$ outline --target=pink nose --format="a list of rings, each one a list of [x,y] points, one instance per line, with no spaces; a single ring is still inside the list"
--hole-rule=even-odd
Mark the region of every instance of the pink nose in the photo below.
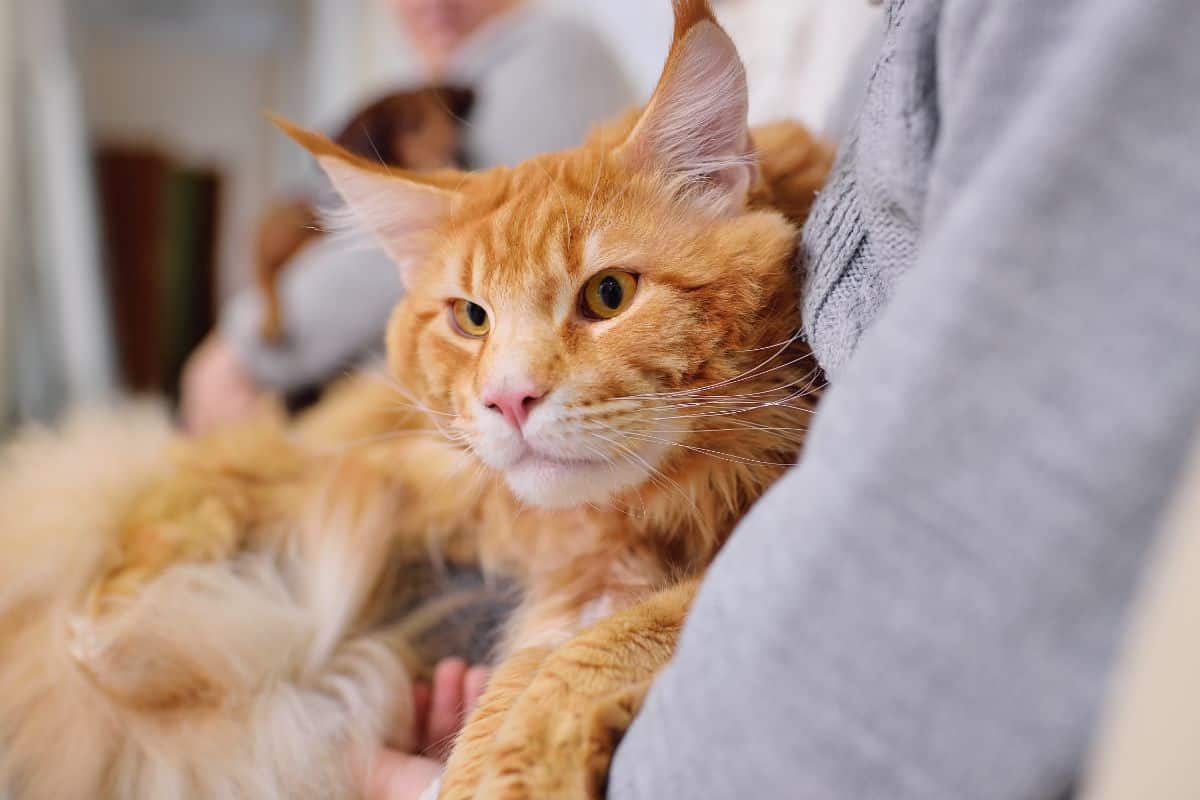
[[[532,409],[544,395],[544,391],[527,387],[514,389],[494,390],[486,390],[481,399],[487,408],[502,414],[517,431],[521,431]]]

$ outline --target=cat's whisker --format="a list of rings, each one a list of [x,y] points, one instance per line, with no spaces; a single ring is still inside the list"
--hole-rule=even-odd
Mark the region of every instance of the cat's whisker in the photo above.
[[[314,446],[314,450],[321,453],[332,455],[339,455],[353,449],[375,445],[409,436],[418,436],[440,435],[441,431],[430,429],[404,429],[348,441],[340,444],[335,447],[328,447]]]
[[[747,428],[737,427],[727,427],[723,428],[699,428],[695,429],[683,428],[639,429],[636,433],[653,434],[700,434],[730,432],[745,432]],[[752,429],[764,433],[783,433],[787,432],[804,433],[809,429],[798,427],[773,427],[763,426]]]
[[[675,441],[628,431],[629,436],[640,439],[670,446],[680,447],[695,452],[711,456],[734,463],[787,467],[795,466],[795,462],[778,462],[755,459],[723,452]]]
[[[647,476],[652,482],[660,479],[669,483],[685,502],[695,508],[694,500],[690,498],[681,485],[676,481],[667,476],[630,447],[596,432],[592,431],[591,435],[604,441],[617,448],[627,458],[642,466],[647,472]],[[611,432],[622,436],[625,432],[610,427]]]
[[[696,414],[682,414],[665,417],[649,416],[647,415],[657,413],[657,409],[648,409],[638,413],[633,413],[619,417],[609,417],[609,424],[599,420],[585,420],[578,422],[577,426],[585,430],[599,426],[604,426],[613,430],[612,422],[636,423],[652,422],[658,420],[685,420],[712,415]],[[766,424],[743,419],[726,412],[720,412],[728,418],[721,420],[725,424],[740,426],[731,430],[753,429],[764,430],[806,430],[806,428],[790,428],[786,426],[771,426]],[[717,432],[730,429],[714,429],[688,427],[680,428],[675,432],[692,433]],[[795,410],[809,410],[796,408]]]
[[[717,417],[727,418],[749,413],[775,408],[783,409],[811,415],[815,413],[815,409],[794,405],[785,401],[777,402],[773,401],[749,407],[706,411],[695,413],[648,417],[649,421],[662,422]]]
[[[610,421],[642,421],[663,422],[696,419],[708,417],[720,417],[733,418],[739,416],[772,409],[786,409],[811,415],[814,411],[810,406],[796,405],[792,402],[807,396],[810,392],[798,391],[773,400],[738,402],[734,401],[717,403],[701,401],[691,403],[630,409],[623,413],[609,416]],[[670,414],[666,411],[685,411],[690,413],[680,413]],[[578,424],[587,424],[585,420]]]
[[[790,345],[799,339],[803,338],[803,333],[798,331],[787,339],[779,342],[752,348],[747,348],[734,350],[731,352],[756,352],[773,349]]]
[[[384,158],[376,145],[368,127],[364,122],[362,126],[364,134],[372,151],[377,159],[378,163],[389,175],[393,174],[392,167]]]
[[[610,499],[603,507],[594,502],[589,502],[585,505],[601,514],[606,510],[617,512],[632,519],[637,519],[631,511],[617,504],[616,499]],[[611,468],[616,468],[616,463],[613,456],[590,444],[585,441],[578,441],[581,445]],[[644,501],[641,497],[640,491],[637,492],[642,503],[643,509],[642,519],[644,519],[645,511]]]
[[[802,383],[811,383],[812,379],[821,372],[815,367],[803,375],[792,380],[770,386],[756,391],[725,395],[711,395],[705,394],[700,397],[704,398],[727,399],[738,399],[768,394],[777,391],[784,391]]]
[[[715,395],[697,395],[686,398],[673,398],[666,402],[658,402],[655,407],[666,408],[677,406],[685,407],[691,405],[706,403],[758,402],[759,398],[776,393],[788,392],[799,384],[798,380],[755,391],[749,391],[739,394]]]
[[[799,385],[800,381],[798,380],[755,391],[749,391],[741,394],[721,395],[709,395],[697,396],[684,400],[683,399],[670,403],[657,405],[658,408],[669,408],[675,405],[684,406],[701,403],[728,403],[746,401],[758,402],[758,398],[775,393],[786,392]]]
[[[770,437],[779,442],[794,446],[802,443],[808,428],[801,427],[764,425],[734,418],[727,418],[729,427],[691,428],[638,428],[627,432],[600,421],[592,421],[582,426],[580,431],[594,435],[595,428],[600,427],[612,432],[663,444],[671,444],[689,449],[697,448],[697,446],[677,441],[674,436],[678,434],[710,434],[726,432],[751,433],[763,437]],[[747,456],[740,456],[710,447],[698,447],[698,450],[710,455],[724,455],[730,459],[747,462],[758,461]]]
[[[794,380],[758,390],[732,395],[699,396],[687,399],[678,398],[671,402],[649,406],[625,407],[611,413],[611,418],[622,418],[641,414],[648,410],[659,412],[680,409],[711,407],[729,407],[750,406],[754,408],[765,407],[764,399],[773,394],[787,392],[786,396],[770,401],[769,405],[780,405],[780,401],[786,402],[804,395],[807,391],[793,392],[789,391],[805,382],[811,383],[811,372]],[[573,421],[589,417],[597,413],[594,406],[585,411],[565,416],[563,421]],[[612,403],[622,404],[630,402],[622,398],[613,398]],[[646,399],[654,399],[655,395],[646,395]]]
[[[749,409],[767,407],[780,401],[786,402],[793,398],[792,394],[774,400],[758,398],[711,400],[699,400],[682,403],[654,406],[649,406],[648,409],[656,413],[679,410],[684,411],[692,409],[724,409],[728,410],[741,409]]]
[[[811,353],[805,353],[786,362],[772,366],[768,366],[775,356],[751,370],[709,386],[677,391],[668,394],[667,396],[679,396],[684,397],[696,395],[706,396],[707,392],[714,388],[719,388],[762,378],[801,363],[813,357]],[[817,372],[819,368],[814,367],[809,374]]]
[[[466,494],[473,495],[480,489],[486,478],[487,467],[471,442],[464,435],[463,439],[464,451],[473,457],[469,475],[467,475],[465,483]],[[438,493],[454,483],[457,489],[461,492],[464,485],[463,481],[464,471],[452,470],[446,474],[438,485]]]
[[[793,407],[788,405],[791,401],[811,395],[824,388],[824,384],[819,387],[813,385],[814,376],[818,373],[814,372],[800,379],[806,381],[803,386],[781,398],[766,400],[761,399],[749,400],[751,410],[759,408],[766,408],[779,406],[786,407]],[[702,399],[695,401],[695,407],[706,405],[719,405],[719,403],[711,403]],[[668,405],[651,406],[654,411],[670,410],[674,407]],[[779,387],[783,389],[799,385],[799,380]],[[759,393],[749,393],[745,397],[749,399]],[[686,407],[686,404],[677,404],[675,407]]]
[[[673,492],[681,496],[686,503],[690,499],[677,488],[678,484],[662,477],[660,472],[642,460],[629,453],[622,453],[622,459],[641,471],[646,483],[668,492]],[[645,501],[639,489],[638,493],[642,506],[643,519],[646,512]],[[695,508],[694,502],[690,504]]]
[[[379,371],[373,371],[368,373],[371,378],[379,381],[402,397],[416,410],[433,415],[457,418],[457,414],[435,410],[422,403],[413,393],[401,384],[393,377],[385,372]]]
[[[758,370],[768,365],[777,358],[785,354],[790,346],[795,340],[794,336],[778,346],[762,361],[737,376],[705,386],[679,390],[666,394],[680,394],[701,391],[706,391],[739,381],[749,376],[756,374]],[[805,353],[797,361],[810,357],[812,353]]]
[[[404,400],[393,400],[394,405],[398,408],[410,408],[427,415],[428,420],[448,442],[459,444],[465,443],[469,444],[466,432],[459,430],[455,430],[452,426],[462,422],[459,414],[435,410],[422,403],[405,387],[386,372],[377,372],[368,373],[375,379],[380,381],[386,386],[397,393]],[[443,417],[448,419],[439,421],[438,417]]]
[[[660,393],[615,397],[614,400],[642,400],[684,398],[695,395],[699,395],[704,392],[742,382],[763,377],[799,363],[812,357],[812,353],[807,353],[791,360],[765,369],[779,354],[776,353],[756,366],[736,376],[709,385]]]
[[[610,507],[630,518],[644,520],[646,516],[646,508],[644,496],[642,495],[640,487],[634,487],[633,491],[637,494],[641,509],[641,516],[635,516],[631,511],[617,504],[615,500],[609,502]],[[597,456],[612,468],[616,467],[615,457],[601,449],[593,446],[584,441],[579,441],[582,445]],[[645,466],[634,463],[626,454],[618,453],[626,461],[644,470]],[[596,435],[587,430],[588,435]],[[654,477],[648,474],[648,478]]]
[[[622,454],[622,459],[631,465],[636,469],[640,470],[646,480],[652,485],[666,490],[670,487],[665,486],[655,474],[643,464],[639,464],[627,454]],[[635,488],[635,492],[641,505],[641,512],[640,519],[645,519],[647,512],[645,498],[642,492],[642,484]]]
[[[683,488],[677,481],[671,478],[649,462],[632,448],[622,443],[592,431],[591,435],[609,443],[620,450],[628,459],[632,459],[645,468],[651,481],[659,480],[666,481],[685,502],[696,510],[695,501]],[[627,432],[609,426],[605,426],[614,434],[618,436],[627,436]]]
[[[686,403],[663,405],[649,405],[636,411],[637,413],[646,412],[660,414],[671,412],[678,412],[685,414],[690,411],[702,411],[713,410],[740,413],[774,407],[788,407],[795,401],[811,394],[811,392],[800,390],[777,396],[751,397],[740,400],[733,399],[712,401],[706,400],[699,400]]]

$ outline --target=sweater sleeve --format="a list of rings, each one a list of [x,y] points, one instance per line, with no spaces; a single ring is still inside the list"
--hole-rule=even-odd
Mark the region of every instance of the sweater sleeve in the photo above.
[[[660,677],[615,756],[607,795],[613,800],[710,798],[1050,800],[1065,792],[1084,754],[1129,599],[1200,408],[1200,223],[1200,102],[1200,7],[1191,0],[946,1],[938,28],[938,130],[917,258],[883,312],[866,331],[817,415],[804,459],[753,509],[712,567],[685,627],[675,659]]]
[[[283,274],[279,287],[284,317],[284,340],[277,344],[264,341],[258,333],[263,311],[261,299],[254,289],[245,289],[229,300],[222,312],[221,330],[247,371],[258,383],[283,393],[326,382],[373,350],[381,350],[387,321],[402,292],[398,269],[382,250],[370,243],[355,244],[332,236],[306,246]]]

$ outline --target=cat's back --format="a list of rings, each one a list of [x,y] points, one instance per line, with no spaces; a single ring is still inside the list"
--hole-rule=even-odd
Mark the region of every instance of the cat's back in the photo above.
[[[831,143],[817,136],[802,124],[792,121],[779,121],[754,128],[751,132],[753,143],[759,159],[761,178],[752,195],[754,205],[766,205],[777,209],[793,224],[801,226],[807,218],[817,192],[823,185],[832,167],[835,156],[835,148]]]

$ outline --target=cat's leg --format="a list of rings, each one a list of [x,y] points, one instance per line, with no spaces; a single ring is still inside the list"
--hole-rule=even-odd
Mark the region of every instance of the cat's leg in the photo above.
[[[692,580],[656,594],[634,606],[594,625],[546,657],[527,686],[513,697],[505,715],[493,719],[486,730],[472,731],[473,718],[456,748],[457,763],[453,758],[447,770],[442,798],[601,798],[611,753],[639,707],[653,677],[670,658],[699,580]],[[460,764],[471,768],[460,772]]]
[[[581,611],[578,600],[565,597],[559,593],[538,597],[528,597],[510,621],[510,628],[504,650],[514,654],[502,660],[495,670],[482,697],[455,742],[440,791],[439,798],[471,799],[488,765],[492,740],[510,709],[536,676],[544,661],[577,630]]]

